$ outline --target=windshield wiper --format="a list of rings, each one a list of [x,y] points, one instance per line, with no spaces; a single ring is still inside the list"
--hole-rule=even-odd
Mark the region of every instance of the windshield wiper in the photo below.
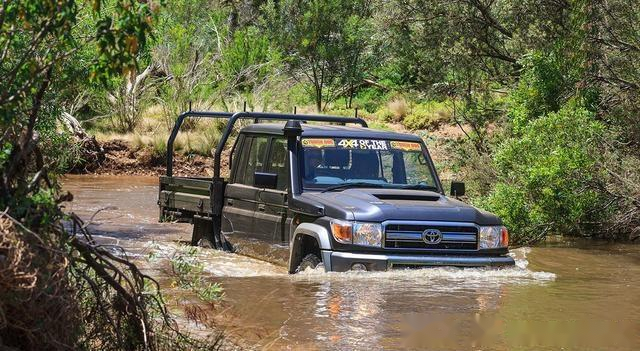
[[[432,190],[436,191],[438,190],[437,187],[429,185],[423,184],[414,184],[412,185],[404,185],[400,186],[401,189],[414,190]]]
[[[328,187],[323,190],[322,189],[322,193],[327,192],[341,190],[349,188],[357,188],[355,187],[364,188],[380,188],[385,187],[381,184],[375,184],[363,182],[355,182],[351,183],[343,183],[341,184]]]

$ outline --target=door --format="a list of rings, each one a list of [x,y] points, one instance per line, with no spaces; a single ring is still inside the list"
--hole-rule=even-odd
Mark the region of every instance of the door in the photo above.
[[[252,136],[246,135],[239,149],[239,156],[234,160],[235,168],[229,183],[226,187],[225,194],[225,202],[223,210],[222,232],[229,241],[233,244],[243,239],[254,236],[255,216],[257,205],[258,189],[253,186],[254,178],[254,173],[263,169],[268,149],[268,144],[269,138],[266,136]]]
[[[273,243],[281,243],[283,244],[288,242],[287,198],[287,192],[289,184],[289,176],[287,156],[287,142],[285,138],[279,137],[271,138],[271,143],[268,160],[265,165],[265,172],[272,173],[277,175],[277,185],[275,189],[262,189],[258,190],[258,195],[256,217],[256,234]]]

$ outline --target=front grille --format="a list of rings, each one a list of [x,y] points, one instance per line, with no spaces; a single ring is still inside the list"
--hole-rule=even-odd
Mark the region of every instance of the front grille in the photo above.
[[[390,249],[436,250],[477,250],[477,230],[476,226],[454,225],[407,224],[399,223],[393,223],[385,225],[385,248]],[[441,232],[442,238],[440,242],[436,244],[426,243],[423,239],[423,232],[429,229],[436,229]]]

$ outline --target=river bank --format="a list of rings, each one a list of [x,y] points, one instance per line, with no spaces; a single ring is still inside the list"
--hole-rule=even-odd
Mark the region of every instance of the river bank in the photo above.
[[[115,139],[104,142],[99,142],[104,154],[104,160],[89,167],[85,165],[73,168],[69,173],[76,174],[119,175],[156,176],[166,173],[166,153],[156,152],[152,148],[132,146],[127,140]],[[213,162],[213,158],[200,155],[186,155],[175,153],[173,160],[173,165],[174,174],[182,176],[210,176]]]

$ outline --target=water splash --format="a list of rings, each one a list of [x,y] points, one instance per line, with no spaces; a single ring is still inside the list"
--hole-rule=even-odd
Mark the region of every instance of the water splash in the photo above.
[[[447,267],[428,267],[417,269],[406,269],[377,272],[357,272],[351,271],[342,273],[332,272],[325,272],[322,266],[312,269],[308,269],[293,276],[292,279],[305,280],[340,280],[344,279],[353,280],[375,280],[418,281],[463,281],[470,284],[495,283],[523,284],[530,283],[542,283],[556,280],[556,274],[549,272],[536,272],[527,268],[528,262],[525,256],[532,250],[528,248],[518,248],[511,253],[516,262],[515,266],[496,268],[491,267],[469,268]]]

